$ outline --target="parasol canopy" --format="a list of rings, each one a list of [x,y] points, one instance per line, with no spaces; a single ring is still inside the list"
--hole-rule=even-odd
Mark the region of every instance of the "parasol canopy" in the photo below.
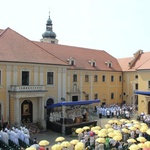
[[[115,136],[114,135],[113,140],[118,141],[122,140],[122,136]]]
[[[49,145],[49,141],[45,140],[41,140],[39,143],[40,146],[45,146]]]
[[[138,141],[142,143],[142,142],[146,142],[147,140],[146,141],[145,137],[138,137],[137,140]]]
[[[71,143],[67,141],[63,141],[61,144],[62,147],[66,147],[67,148],[71,146]]]
[[[79,140],[74,139],[69,142],[73,145],[76,145],[79,141]]]
[[[81,129],[85,130],[89,130],[91,128],[89,126],[85,126]]]
[[[105,138],[97,138],[96,141],[100,143],[105,143],[106,139],[105,141]]]
[[[139,148],[139,146],[135,144],[132,144],[129,148],[129,150],[138,150]]]
[[[77,150],[83,150],[84,148],[84,144],[81,142],[80,142],[76,144],[74,149]]]
[[[147,147],[144,143],[140,143],[138,144],[139,148],[147,148]]]
[[[37,149],[33,147],[29,147],[24,150],[35,150]]]
[[[60,142],[66,139],[63,137],[58,137],[54,140],[57,142]]]
[[[62,148],[62,146],[58,144],[56,144],[52,146],[51,149],[54,150],[61,150]]]
[[[134,139],[128,139],[127,142],[129,143],[133,143],[138,142]]]
[[[82,128],[78,128],[77,130],[76,128],[76,133],[82,133],[83,131],[83,129]]]

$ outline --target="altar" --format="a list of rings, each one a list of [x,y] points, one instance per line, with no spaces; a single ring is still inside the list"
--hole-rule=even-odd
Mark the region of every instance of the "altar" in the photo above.
[[[83,101],[79,101],[67,102],[65,101],[58,103],[47,106],[44,108],[48,108],[61,107],[60,111],[54,112],[50,114],[49,120],[47,123],[47,129],[51,129],[50,130],[60,133],[59,132],[65,135],[71,134],[72,133],[72,129],[75,128],[83,127],[89,125],[93,125],[93,126],[97,124],[97,121],[95,120],[89,120],[89,110],[88,112],[89,105],[93,104],[94,103],[98,103],[101,101],[99,100],[81,100]]]

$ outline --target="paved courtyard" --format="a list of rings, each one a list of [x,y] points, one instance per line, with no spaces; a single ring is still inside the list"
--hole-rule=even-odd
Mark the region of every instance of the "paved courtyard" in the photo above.
[[[54,145],[55,143],[56,145],[55,139],[60,136],[66,137],[65,138],[65,140],[70,141],[73,139],[77,139],[77,137],[70,135],[63,136],[61,133],[57,133],[50,130],[46,130],[48,131],[44,131],[42,132],[31,136],[31,138],[32,140],[35,136],[39,142],[41,140],[46,140],[50,142],[50,146]],[[97,115],[95,114],[93,114],[93,119],[96,120],[97,120],[97,125],[101,125],[103,128],[106,123],[107,125],[108,120],[113,119],[118,119],[116,118],[105,118],[99,119]],[[132,119],[136,119],[137,115],[135,114]]]

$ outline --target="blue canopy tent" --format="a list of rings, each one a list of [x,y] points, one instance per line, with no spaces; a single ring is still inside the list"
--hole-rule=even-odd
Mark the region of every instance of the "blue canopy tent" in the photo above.
[[[134,94],[137,94],[150,96],[150,91],[134,91]]]
[[[82,105],[87,105],[95,103],[99,103],[101,101],[99,100],[82,100],[80,101],[65,101],[50,105],[45,106],[46,109],[57,107],[68,106]]]

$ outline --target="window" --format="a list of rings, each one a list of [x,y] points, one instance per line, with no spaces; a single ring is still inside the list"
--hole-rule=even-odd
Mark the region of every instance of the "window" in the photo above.
[[[94,99],[98,99],[98,94],[96,94],[98,93],[94,94]]]
[[[2,85],[2,73],[0,69],[0,85]]]
[[[150,90],[150,81],[148,81],[148,87]]]
[[[96,62],[94,60],[92,63],[93,68],[94,67],[96,67]]]
[[[74,74],[73,77],[73,82],[77,82],[77,74]]]
[[[114,76],[112,74],[111,78],[111,82],[115,81],[114,80]]]
[[[2,110],[1,103],[0,105],[0,119],[2,123],[3,121]]]
[[[94,82],[98,82],[98,75],[94,75]]]
[[[138,79],[138,75],[135,75],[135,79]]]
[[[112,63],[110,61],[108,64],[109,69],[110,68],[112,67]]]
[[[49,85],[53,84],[54,80],[53,82],[54,78],[54,73],[52,72],[47,72],[47,85]]]
[[[106,78],[105,80],[105,75],[103,75],[102,78],[102,82],[105,82]]]
[[[111,99],[114,99],[114,93],[111,93]]]
[[[138,90],[138,83],[136,83],[135,86],[135,90]]]
[[[51,41],[52,44],[55,44],[55,41]]]
[[[71,60],[70,63],[70,65],[73,65],[71,66],[75,65],[75,61],[73,60]]]
[[[89,75],[85,75],[85,82],[89,82]]]
[[[119,76],[119,80],[121,83],[122,79],[122,76]]]
[[[89,94],[86,94],[85,96],[85,100],[89,100]]]
[[[29,71],[22,71],[22,85],[29,85]]]

